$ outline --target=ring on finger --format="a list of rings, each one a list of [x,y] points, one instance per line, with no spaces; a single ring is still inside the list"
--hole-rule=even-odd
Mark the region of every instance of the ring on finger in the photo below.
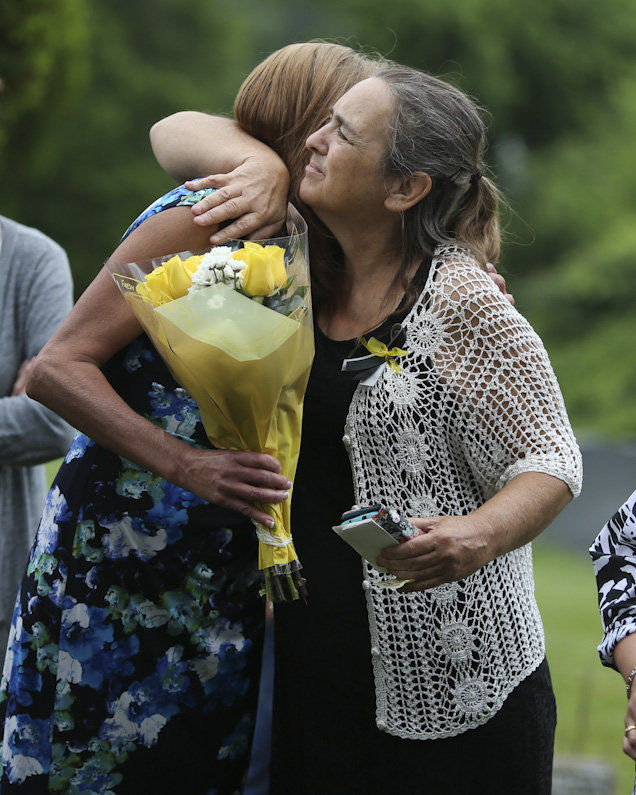
[[[624,736],[627,737],[628,733],[633,730],[636,730],[636,725],[632,724],[631,724],[626,727],[624,732]]]

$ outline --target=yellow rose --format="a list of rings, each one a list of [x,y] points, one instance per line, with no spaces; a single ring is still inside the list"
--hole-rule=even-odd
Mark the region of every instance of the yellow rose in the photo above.
[[[233,253],[233,258],[244,261],[246,265],[245,269],[241,272],[242,286],[247,293],[252,296],[266,296],[271,294],[285,282],[287,277],[284,261],[284,249],[274,245],[261,246],[260,244],[246,241],[243,248]]]
[[[192,276],[199,266],[203,258],[203,255],[193,255],[188,258],[182,262],[184,268],[186,269],[190,276]]]
[[[166,270],[170,292],[173,300],[181,297],[187,294],[192,284],[192,276],[201,262],[201,256],[194,256],[190,257],[183,262],[178,255],[165,262],[163,266]]]
[[[164,265],[161,265],[148,274],[145,282],[141,283],[137,286],[137,292],[146,300],[150,301],[155,306],[159,306],[172,300],[169,287],[168,278]]]
[[[193,256],[183,261],[176,255],[148,274],[145,282],[138,285],[137,292],[146,300],[152,301],[153,305],[158,306],[186,295],[192,283],[192,276],[201,262],[201,256]]]

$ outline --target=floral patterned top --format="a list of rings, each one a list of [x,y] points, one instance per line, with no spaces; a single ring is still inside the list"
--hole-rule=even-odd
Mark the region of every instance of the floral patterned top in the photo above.
[[[72,444],[50,490],[16,604],[0,689],[0,725],[4,726],[0,793],[35,792],[113,793],[136,792],[238,793],[247,768],[257,696],[264,617],[254,529],[246,517],[206,502],[79,434]],[[197,405],[176,383],[144,334],[110,360],[102,370],[115,390],[138,414],[189,444],[209,448]],[[178,187],[147,209],[125,234],[156,213],[202,197]]]

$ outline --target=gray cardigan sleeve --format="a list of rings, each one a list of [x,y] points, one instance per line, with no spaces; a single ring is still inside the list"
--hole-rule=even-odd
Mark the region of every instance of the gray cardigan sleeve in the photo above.
[[[34,261],[24,268],[24,289],[21,293],[21,330],[23,341],[24,358],[31,358],[37,354],[55,331],[72,307],[72,281],[67,257],[63,249],[50,241],[49,245],[40,248]],[[73,436],[73,429],[57,415],[26,396],[0,397],[0,466],[30,466],[39,464],[63,455],[67,450]]]

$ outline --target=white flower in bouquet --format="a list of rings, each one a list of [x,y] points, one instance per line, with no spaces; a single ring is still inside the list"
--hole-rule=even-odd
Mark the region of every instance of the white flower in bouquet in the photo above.
[[[199,266],[192,276],[192,285],[189,292],[194,292],[205,288],[217,283],[224,283],[235,289],[238,285],[240,272],[245,268],[245,263],[232,259],[233,250],[227,246],[220,246],[203,255]]]

